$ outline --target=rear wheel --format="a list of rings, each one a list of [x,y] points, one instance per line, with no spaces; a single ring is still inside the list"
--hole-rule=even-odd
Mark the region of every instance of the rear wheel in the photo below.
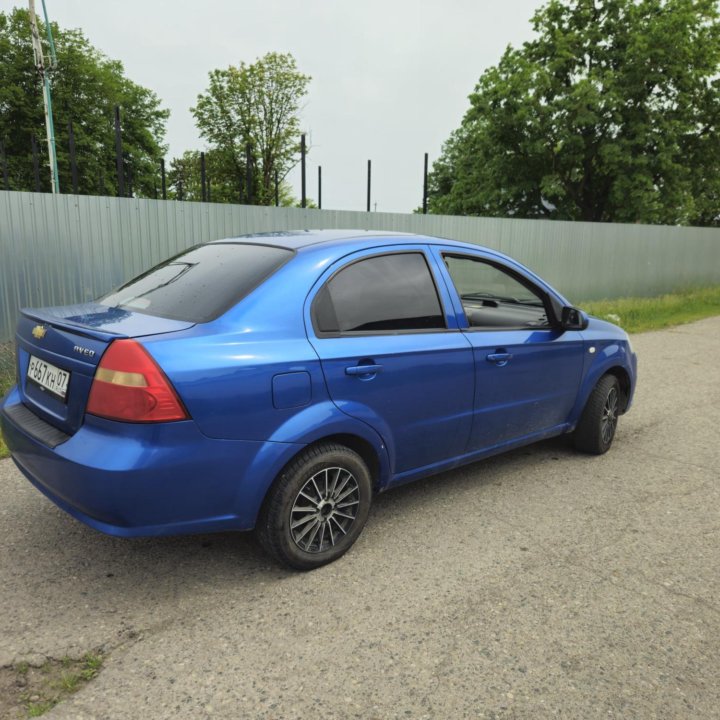
[[[260,543],[267,552],[278,561],[294,569],[309,570],[334,561],[349,549],[362,531],[368,516],[372,495],[372,482],[366,465],[358,454],[344,446],[327,443],[309,448],[298,456],[278,477],[268,493],[255,530]]]
[[[589,397],[580,419],[573,435],[574,444],[577,449],[592,454],[603,454],[609,449],[614,439],[619,415],[621,411],[621,399],[619,382],[614,375],[605,375],[599,381]]]

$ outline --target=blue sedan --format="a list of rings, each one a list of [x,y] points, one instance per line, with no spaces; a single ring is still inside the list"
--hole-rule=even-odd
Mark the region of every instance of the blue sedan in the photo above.
[[[349,549],[365,525],[374,493],[539,440],[570,432],[578,450],[600,455],[611,447],[619,415],[629,409],[636,383],[636,359],[626,334],[614,325],[586,315],[528,269],[508,257],[482,247],[432,237],[360,231],[301,231],[243,236],[200,245],[179,254],[91,304],[22,310],[16,334],[18,383],[3,400],[0,412],[3,434],[17,466],[40,491],[73,516],[104,533],[128,537],[255,529],[262,546],[277,560],[296,569],[311,569],[336,559]]]

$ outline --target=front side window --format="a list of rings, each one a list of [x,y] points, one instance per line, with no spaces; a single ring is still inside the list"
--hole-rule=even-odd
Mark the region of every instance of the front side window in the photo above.
[[[511,329],[531,327],[549,327],[545,304],[539,292],[510,273],[493,264],[469,257],[446,254],[444,260],[456,289],[471,328],[498,329]]]
[[[364,259],[347,266],[332,277],[319,292],[313,304],[313,316],[316,329],[319,333],[355,333],[418,331],[445,328],[446,324],[434,283],[424,256],[420,252],[391,254]]]

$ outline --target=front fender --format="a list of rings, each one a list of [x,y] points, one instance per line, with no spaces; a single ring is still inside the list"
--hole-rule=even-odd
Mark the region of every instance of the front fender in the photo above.
[[[588,342],[585,357],[585,367],[583,373],[583,380],[579,390],[574,407],[568,419],[571,429],[577,424],[590,395],[602,376],[615,368],[620,368],[626,372],[630,380],[630,388],[627,407],[629,407],[635,387],[636,361],[635,355],[631,352],[626,341],[619,340],[617,341],[611,340],[604,345]],[[589,349],[594,346],[596,350],[593,354]]]

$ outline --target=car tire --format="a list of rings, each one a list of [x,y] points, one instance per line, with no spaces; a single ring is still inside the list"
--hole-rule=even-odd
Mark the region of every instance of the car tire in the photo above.
[[[266,552],[280,563],[297,570],[311,570],[338,559],[353,545],[366,523],[372,499],[372,481],[366,464],[356,452],[338,444],[323,443],[309,448],[296,457],[275,480],[264,502],[256,528],[256,536]]]
[[[574,447],[581,451],[592,454],[602,454],[608,451],[612,444],[615,435],[618,419],[621,409],[621,392],[619,382],[615,376],[608,374],[600,379],[589,397],[573,435]]]

